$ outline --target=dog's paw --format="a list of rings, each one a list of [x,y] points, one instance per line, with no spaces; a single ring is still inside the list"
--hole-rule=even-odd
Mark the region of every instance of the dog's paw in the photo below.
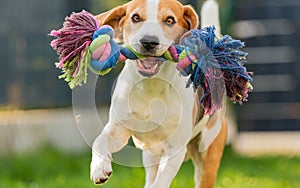
[[[112,173],[111,160],[110,160],[106,158],[97,156],[93,156],[93,158],[90,167],[90,177],[92,181],[96,184],[102,184],[106,182],[109,178]]]

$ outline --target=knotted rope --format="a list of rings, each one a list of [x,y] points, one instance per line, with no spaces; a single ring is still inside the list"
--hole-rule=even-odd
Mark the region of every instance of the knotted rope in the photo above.
[[[192,84],[195,89],[200,87],[204,90],[204,94],[200,100],[204,107],[206,114],[211,114],[222,106],[223,99],[226,94],[233,103],[237,102],[241,104],[247,100],[248,94],[252,89],[250,82],[252,82],[251,73],[243,66],[246,61],[246,53],[240,50],[245,44],[239,40],[232,39],[228,34],[218,39],[214,33],[215,27],[211,26],[199,30],[197,29],[190,31],[189,35],[184,38],[181,45],[178,44],[170,46],[168,50],[160,57],[172,62],[177,63],[176,67],[183,76],[190,76],[188,85]],[[58,77],[63,78],[68,82],[71,89],[78,85],[87,82],[87,66],[96,74],[105,75],[116,66],[117,62],[123,62],[127,59],[133,60],[147,58],[141,54],[138,54],[134,49],[129,46],[123,46],[119,45],[113,40],[114,36],[114,30],[108,25],[100,26],[94,16],[86,11],[76,13],[72,13],[70,17],[66,17],[63,27],[59,31],[54,30],[49,34],[57,38],[51,42],[51,46],[56,50],[60,60],[56,65],[64,73]]]

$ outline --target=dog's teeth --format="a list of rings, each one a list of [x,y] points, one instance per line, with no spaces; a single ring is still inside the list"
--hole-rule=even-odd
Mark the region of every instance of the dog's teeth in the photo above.
[[[142,63],[139,61],[138,60],[138,65],[141,69],[143,67]]]
[[[158,68],[158,64],[154,64],[156,65],[153,67],[154,70]]]

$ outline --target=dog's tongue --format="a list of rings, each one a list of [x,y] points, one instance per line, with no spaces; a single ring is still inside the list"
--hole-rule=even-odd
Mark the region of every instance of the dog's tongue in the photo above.
[[[143,59],[143,64],[146,69],[152,68],[154,66],[158,63],[157,60],[157,58],[155,57],[147,57],[144,61]]]

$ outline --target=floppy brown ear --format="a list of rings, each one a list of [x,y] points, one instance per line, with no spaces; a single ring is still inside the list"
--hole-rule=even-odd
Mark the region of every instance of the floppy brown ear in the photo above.
[[[193,6],[187,5],[185,6],[184,7],[184,18],[186,21],[188,25],[188,30],[194,29],[198,27],[199,23],[198,18],[198,16],[196,12],[192,7]]]
[[[127,4],[123,4],[125,5],[119,6],[108,11],[95,16],[97,20],[98,20],[100,25],[109,25],[114,29],[115,33],[115,38],[121,41],[123,39],[122,26],[123,22],[120,20],[126,16],[126,12]]]

